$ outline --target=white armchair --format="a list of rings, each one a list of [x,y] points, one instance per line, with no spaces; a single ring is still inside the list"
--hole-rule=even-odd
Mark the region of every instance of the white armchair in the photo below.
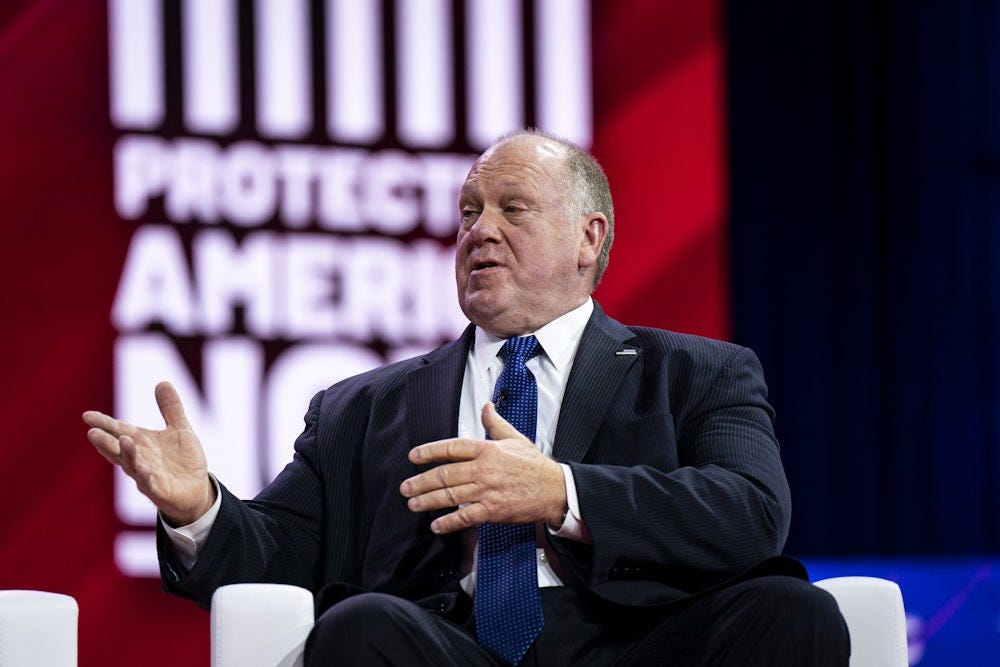
[[[48,667],[75,667],[77,663],[77,640],[78,606],[74,598],[67,595],[31,590],[0,590],[0,667],[27,667],[41,665]]]
[[[904,605],[901,591],[896,583],[883,579],[870,577],[851,576],[825,579],[813,583],[833,595],[847,624],[850,633],[852,652],[850,667],[906,667],[908,663],[908,654]]]
[[[237,584],[218,588],[212,600],[211,623],[212,667],[291,667],[301,665],[305,641],[313,625],[313,598],[310,592],[297,587],[272,584]],[[834,596],[848,625],[852,646],[851,667],[905,667],[907,663],[905,617],[902,597],[897,584],[886,580],[867,577],[840,577],[814,582]]]
[[[211,599],[211,633],[212,667],[300,667],[303,663],[303,653],[305,641],[314,624],[314,599],[310,591],[296,586],[275,584],[235,584],[218,588]]]

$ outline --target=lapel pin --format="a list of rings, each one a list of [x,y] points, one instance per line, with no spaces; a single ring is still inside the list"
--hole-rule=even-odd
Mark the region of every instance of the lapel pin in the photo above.
[[[619,350],[615,352],[616,356],[626,356],[637,355],[637,350],[630,348]]]

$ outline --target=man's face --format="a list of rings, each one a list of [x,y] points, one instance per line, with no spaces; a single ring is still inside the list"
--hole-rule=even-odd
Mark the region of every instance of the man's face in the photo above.
[[[583,303],[589,293],[589,259],[586,216],[571,212],[565,187],[563,147],[539,137],[516,137],[488,151],[473,167],[463,186],[459,202],[461,223],[457,236],[456,273],[459,302],[469,320],[494,335],[508,337],[530,332]]]

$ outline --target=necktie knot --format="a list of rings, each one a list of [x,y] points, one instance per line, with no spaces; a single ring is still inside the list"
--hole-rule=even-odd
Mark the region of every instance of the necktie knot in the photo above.
[[[505,364],[514,364],[523,365],[539,351],[537,338],[533,335],[507,339],[500,350],[499,355]]]
[[[537,397],[537,385],[534,377],[525,362],[540,350],[536,336],[530,336],[511,338],[506,341],[498,354],[505,363],[495,386],[493,400],[499,414],[523,435],[534,442],[536,433]]]

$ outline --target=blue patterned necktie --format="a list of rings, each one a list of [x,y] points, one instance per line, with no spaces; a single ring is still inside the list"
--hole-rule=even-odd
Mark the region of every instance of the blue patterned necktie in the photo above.
[[[485,523],[478,527],[478,557],[475,602],[475,616],[478,643],[507,664],[516,665],[528,650],[544,625],[537,579],[536,544],[533,524],[518,525]],[[537,382],[524,363],[536,353],[538,342],[534,336],[507,339],[499,353],[505,364],[496,384],[493,400],[500,415],[525,436],[534,441],[536,433],[537,407]]]

